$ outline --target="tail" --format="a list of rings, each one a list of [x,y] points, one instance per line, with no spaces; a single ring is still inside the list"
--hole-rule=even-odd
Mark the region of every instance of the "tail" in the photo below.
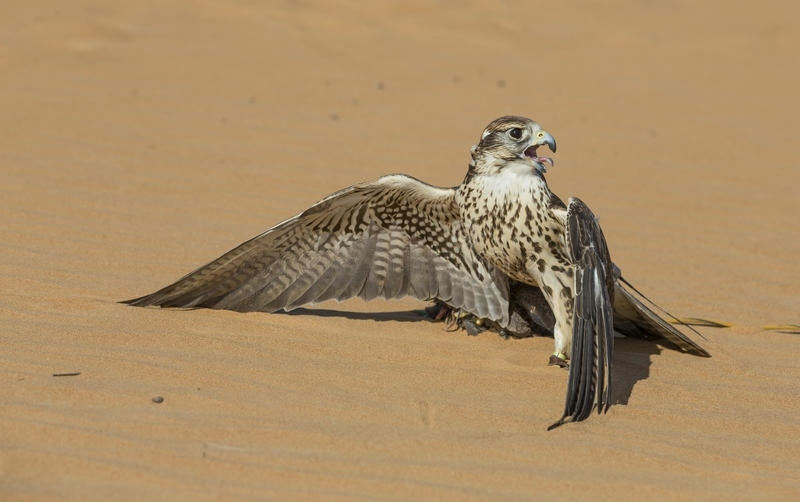
[[[649,308],[644,302],[648,303],[654,308],[673,320],[689,329],[702,338],[701,334],[692,327],[680,320],[653,302],[639,291],[620,275],[615,285],[614,306],[614,328],[623,335],[655,341],[669,348],[693,355],[704,357],[712,357],[709,353]]]

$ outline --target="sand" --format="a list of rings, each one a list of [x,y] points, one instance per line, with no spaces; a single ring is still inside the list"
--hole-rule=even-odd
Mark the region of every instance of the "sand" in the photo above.
[[[390,500],[655,499],[797,499],[800,495],[800,335],[764,327],[800,323],[798,119],[800,8],[789,0],[753,2],[373,2],[256,2],[215,0],[26,2],[7,0],[0,24],[0,500]],[[630,339],[616,344],[615,404],[606,415],[546,432],[563,407],[567,372],[546,366],[552,339],[504,340],[492,333],[471,337],[419,319],[419,301],[324,304],[296,315],[140,309],[116,303],[157,289],[342,186],[400,171],[446,187],[462,181],[471,147],[488,121],[505,114],[532,116],[558,139],[559,149],[547,179],[559,196],[580,196],[600,216],[614,259],[633,283],[675,314],[728,322],[730,329],[699,328],[712,359],[693,358]]]

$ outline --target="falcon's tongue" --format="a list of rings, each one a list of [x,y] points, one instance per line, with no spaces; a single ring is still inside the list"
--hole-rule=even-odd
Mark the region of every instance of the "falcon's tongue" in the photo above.
[[[551,157],[540,157],[536,155],[539,145],[533,145],[525,150],[524,155],[528,158],[539,164],[543,165],[548,164],[551,166],[555,165]]]

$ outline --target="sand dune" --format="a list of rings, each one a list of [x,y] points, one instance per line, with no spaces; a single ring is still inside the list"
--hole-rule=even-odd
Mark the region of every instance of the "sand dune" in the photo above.
[[[799,334],[766,330],[764,326],[800,324],[800,256],[797,91],[800,87],[798,9],[793,2],[633,2],[555,4],[324,2],[139,1],[126,3],[81,1],[5,2],[0,28],[0,374],[0,499],[11,500],[275,499],[280,500],[472,500],[653,498],[794,500],[800,495]],[[473,338],[418,319],[419,301],[326,304],[290,315],[136,309],[115,302],[154,290],[341,187],[397,171],[450,187],[462,181],[470,147],[489,120],[510,113],[534,117],[558,139],[559,150],[547,180],[560,196],[579,195],[600,216],[614,258],[630,280],[676,314],[726,321],[729,329],[700,328],[712,359],[693,358],[628,339],[616,344],[615,405],[606,415],[546,432],[562,408],[567,373],[545,365],[553,343],[548,339],[504,340],[490,333]]]

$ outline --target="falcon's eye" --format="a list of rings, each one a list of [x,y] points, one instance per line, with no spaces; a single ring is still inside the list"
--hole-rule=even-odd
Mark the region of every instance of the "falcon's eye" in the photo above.
[[[518,140],[522,138],[523,133],[522,129],[518,128],[513,128],[508,131],[509,136],[514,139]]]

